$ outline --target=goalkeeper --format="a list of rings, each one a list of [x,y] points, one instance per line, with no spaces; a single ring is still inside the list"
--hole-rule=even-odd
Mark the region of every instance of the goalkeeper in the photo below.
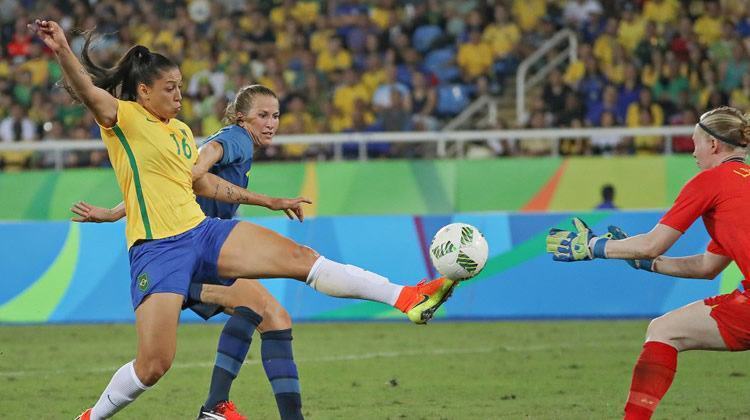
[[[552,253],[555,261],[583,261],[598,258],[624,259],[634,268],[677,277],[713,279],[734,260],[747,280],[750,275],[750,166],[744,163],[750,138],[750,119],[734,107],[720,107],[703,114],[692,135],[695,146],[694,156],[701,171],[684,185],[673,205],[650,232],[628,238],[618,227],[610,226],[606,236],[596,236],[581,219],[573,219],[575,231],[551,229],[547,238],[547,252]],[[625,419],[649,419],[672,383],[676,369],[678,352],[689,350],[715,350],[742,351],[750,349],[750,281],[743,279],[743,289],[691,303],[655,319],[649,324],[642,352],[634,368],[630,392],[625,408]],[[662,256],[698,218],[702,217],[711,240],[703,254],[675,258]]]

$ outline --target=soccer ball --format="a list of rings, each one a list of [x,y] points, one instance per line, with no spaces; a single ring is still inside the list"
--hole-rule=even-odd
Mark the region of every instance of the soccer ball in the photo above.
[[[452,280],[465,280],[475,276],[483,269],[488,257],[488,245],[482,233],[474,226],[462,223],[452,223],[441,228],[435,235],[430,246],[430,255],[432,263],[441,275]]]

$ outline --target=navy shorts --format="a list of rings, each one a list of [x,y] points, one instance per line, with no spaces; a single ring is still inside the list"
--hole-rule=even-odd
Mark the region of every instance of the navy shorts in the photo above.
[[[133,308],[137,308],[146,296],[156,293],[175,293],[183,295],[187,301],[189,284],[194,281],[221,284],[231,284],[233,280],[219,278],[217,269],[218,259],[221,248],[233,228],[240,221],[234,220],[225,220],[207,217],[195,228],[172,237],[146,241],[131,247],[129,253],[131,276],[131,296]]]

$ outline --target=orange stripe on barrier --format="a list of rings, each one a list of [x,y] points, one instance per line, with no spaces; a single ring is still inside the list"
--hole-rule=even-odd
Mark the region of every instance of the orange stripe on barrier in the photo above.
[[[539,191],[536,195],[529,200],[521,209],[521,211],[544,211],[548,209],[560,180],[566,169],[569,161],[565,159],[543,187]]]

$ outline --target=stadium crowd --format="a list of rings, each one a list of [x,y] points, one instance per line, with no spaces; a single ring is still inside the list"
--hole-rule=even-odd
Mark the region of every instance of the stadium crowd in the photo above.
[[[184,79],[182,118],[199,138],[220,129],[222,113],[232,93],[245,84],[260,83],[278,92],[282,108],[280,134],[436,130],[483,94],[503,95],[520,61],[563,27],[573,28],[579,37],[578,60],[551,72],[542,88],[531,91],[529,117],[522,127],[647,126],[694,124],[702,110],[726,104],[747,110],[750,100],[750,41],[750,1],[644,0],[513,0],[503,1],[481,0],[322,0],[316,1],[270,0],[251,2],[240,0],[142,0],[56,1],[0,0],[0,142],[99,138],[99,129],[91,116],[59,87],[60,69],[41,43],[34,39],[24,25],[40,16],[60,22],[78,52],[84,42],[79,30],[97,28],[93,60],[107,64],[136,42],[166,54],[179,63]],[[599,135],[589,139],[564,139],[559,146],[562,155],[660,153],[665,147],[663,136],[627,138]],[[530,139],[512,142],[491,142],[487,149],[489,155],[549,155],[551,146],[547,140]],[[329,147],[290,145],[266,149],[258,159],[324,159],[331,155]],[[51,166],[50,157],[43,154],[5,153],[1,162],[6,168]],[[367,151],[373,157],[417,157],[424,149],[374,143]],[[66,167],[109,165],[104,152],[66,153]],[[675,152],[692,152],[691,137],[675,137],[671,146]],[[481,128],[513,127],[510,121],[501,121],[498,126]],[[356,146],[344,151],[354,155]]]

